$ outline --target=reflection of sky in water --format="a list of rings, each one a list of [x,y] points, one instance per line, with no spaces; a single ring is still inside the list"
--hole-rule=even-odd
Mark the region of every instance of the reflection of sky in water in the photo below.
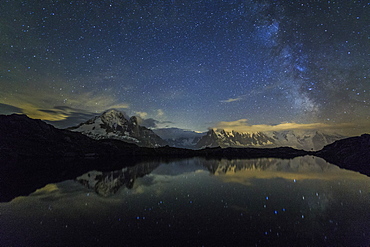
[[[370,204],[370,178],[355,172],[344,170],[329,164],[319,158],[308,156],[290,160],[268,159],[242,160],[216,160],[190,159],[167,163],[141,164],[110,173],[104,173],[93,171],[78,178],[79,182],[71,181],[48,185],[27,197],[19,197],[8,203],[0,204],[0,241],[4,244],[29,245],[72,244],[137,245],[144,244],[153,245],[154,241],[162,241],[166,243],[233,245],[272,245],[292,243],[296,245],[366,245],[370,243],[370,214],[368,209]],[[103,196],[95,193],[98,177],[100,186],[104,191]]]

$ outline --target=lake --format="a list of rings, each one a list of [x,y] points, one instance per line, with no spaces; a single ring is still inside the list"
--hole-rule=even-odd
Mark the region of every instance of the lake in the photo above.
[[[340,168],[314,156],[305,156],[289,160],[272,158],[252,159],[211,159],[197,158],[168,161],[146,161],[130,167],[104,172],[94,170],[79,176],[75,179],[46,185],[27,196],[20,196],[8,202],[0,203],[0,242],[2,246],[171,246],[315,246],[338,245],[366,246],[370,245],[370,178],[359,173]]]

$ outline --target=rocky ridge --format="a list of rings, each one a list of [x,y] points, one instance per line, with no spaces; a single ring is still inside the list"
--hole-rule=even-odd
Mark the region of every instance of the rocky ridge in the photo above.
[[[105,112],[104,113],[74,127],[68,128],[68,130],[75,132],[79,132],[85,135],[97,140],[106,139],[115,139],[124,141],[130,143],[134,143],[142,147],[158,147],[168,144],[151,130],[145,127],[138,124],[138,120],[136,116],[133,116],[127,119],[122,112],[113,109]]]
[[[321,150],[315,153],[315,155],[323,158],[329,162],[337,165],[343,168],[354,170],[358,171],[365,174],[370,175],[370,134],[362,134],[364,135],[354,137],[350,137],[345,139],[339,140],[331,144],[326,146]]]
[[[199,141],[196,146],[198,148],[213,147],[219,146],[224,148],[227,147],[266,147],[268,148],[281,147],[285,146],[308,151],[316,151],[321,149],[325,146],[337,140],[342,139],[346,137],[336,134],[331,134],[310,130],[297,130],[261,132],[244,133],[233,131],[226,131],[222,129],[210,129]]]

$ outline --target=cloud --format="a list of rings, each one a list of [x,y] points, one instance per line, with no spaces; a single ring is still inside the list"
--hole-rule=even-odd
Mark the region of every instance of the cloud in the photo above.
[[[141,112],[137,111],[136,110],[135,115],[140,117],[141,118],[146,118],[148,114],[147,112]]]
[[[126,109],[130,108],[130,105],[127,103],[123,103],[119,104],[113,105],[108,108],[105,109],[113,109],[111,108],[116,109]]]
[[[163,128],[171,126],[173,123],[174,122],[164,120],[166,117],[164,112],[162,109],[158,109],[153,112],[151,112],[155,114],[146,113],[148,112],[135,111],[134,113],[137,118],[138,124],[148,128],[154,129],[159,128]],[[150,117],[151,118],[145,118],[150,115],[154,115],[154,118]]]
[[[64,121],[69,117],[84,114],[90,115],[93,113],[98,114],[108,109],[127,109],[131,106],[126,102],[122,101],[118,95],[113,83],[107,84],[107,79],[114,80],[110,74],[98,73],[94,75],[80,78],[75,78],[76,82],[72,85],[67,79],[53,75],[39,73],[35,74],[30,79],[29,74],[15,74],[10,78],[0,78],[0,85],[2,89],[0,92],[0,114],[12,112],[21,113],[25,114],[32,118],[40,119],[50,121]],[[73,112],[70,112],[65,109],[61,109],[60,106],[67,106]],[[92,85],[104,85],[104,87],[97,87]]]
[[[11,105],[5,104],[1,104],[0,102],[0,112],[4,114],[21,113],[22,113],[22,109],[21,109],[17,107],[15,107]]]
[[[157,118],[161,118],[164,117],[165,114],[163,110],[162,109],[158,109],[157,112],[156,118],[157,116]]]
[[[304,124],[291,122],[292,123],[283,123],[275,125],[267,125],[263,124],[257,125],[249,125],[247,119],[239,119],[241,120],[232,121],[228,122],[224,121],[218,123],[213,129],[223,129],[227,131],[247,132],[272,131],[296,130],[324,130],[322,129],[329,130],[336,130],[352,128],[354,127],[354,124],[350,123],[329,124],[323,123],[308,123]]]
[[[91,111],[100,112],[105,110],[114,108],[117,109],[125,109],[129,108],[129,104],[121,102],[111,95],[108,90],[103,92],[90,91],[77,94],[69,94],[64,96],[62,100],[65,104],[72,107],[77,108],[83,109]]]
[[[36,91],[33,89],[27,90],[17,93],[8,94],[0,100],[0,113],[4,114],[9,112],[22,113],[32,118],[50,121],[61,121],[65,120],[72,115],[76,116],[80,114],[86,114],[91,116],[92,113],[100,113],[108,109],[126,109],[130,107],[128,103],[122,102],[113,96],[109,90],[101,92],[97,91],[89,91],[74,93],[67,91],[59,94],[47,88],[42,91]]]
[[[245,94],[244,95],[240,95],[235,98],[230,98],[225,100],[221,100],[218,102],[225,103],[230,103],[245,100],[249,97],[254,97],[258,95],[274,88],[274,86],[267,86],[263,88],[258,90],[256,89],[251,90]]]
[[[46,109],[40,108],[37,106],[33,104],[29,103],[21,103],[16,106],[21,109],[21,112],[31,118],[44,120],[53,121],[59,121],[67,118],[69,114],[65,114],[65,112],[55,109],[51,108]]]
[[[158,123],[160,122],[152,118],[146,119],[144,119],[139,116],[137,118],[138,122],[138,124],[148,128],[156,128]]]
[[[173,122],[169,121],[159,121],[152,118],[144,119],[139,116],[137,116],[138,124],[148,128],[153,128],[151,129],[160,128],[164,128],[169,126],[173,124]]]
[[[54,108],[55,114],[57,114],[61,112],[68,117],[65,118],[57,121],[52,121],[44,120],[47,122],[53,125],[58,128],[65,128],[69,127],[74,126],[80,123],[85,122],[90,119],[97,115],[97,114],[92,112],[86,111],[80,109],[76,109],[65,106],[55,106]],[[52,112],[53,110],[40,110],[43,111],[48,112]]]
[[[222,100],[219,102],[224,103],[229,103],[239,101],[243,99],[242,97],[239,97],[235,98],[230,98],[226,100]]]

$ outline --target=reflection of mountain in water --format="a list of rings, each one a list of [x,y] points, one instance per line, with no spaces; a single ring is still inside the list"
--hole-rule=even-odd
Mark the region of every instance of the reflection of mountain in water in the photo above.
[[[205,161],[204,165],[211,173],[216,175],[236,173],[242,171],[262,171],[294,173],[307,172],[321,172],[335,167],[324,160],[320,158],[313,156],[305,156],[302,157],[291,159],[261,158],[257,159],[235,159],[231,160],[227,159],[215,160],[209,160]]]
[[[338,167],[331,164],[320,158],[313,156],[307,156],[291,159],[262,158],[256,159],[223,159],[219,160],[213,159],[208,160],[203,158],[196,158],[185,160],[198,167],[204,167],[212,174],[222,176],[234,177],[234,182],[238,181],[243,183],[250,178],[268,178],[279,177],[287,179],[331,179],[335,177],[337,173],[343,171]],[[171,172],[190,172],[181,168],[183,164],[171,163],[178,165],[168,167],[164,164],[158,161],[144,162],[132,167],[127,167],[120,170],[107,172],[91,171],[75,179],[88,188],[93,189],[96,193],[105,197],[113,195],[122,187],[132,189],[137,178],[143,177],[151,173],[162,164],[161,169],[157,170],[161,173],[169,174],[168,169],[175,170]],[[195,171],[194,166],[191,170]],[[351,176],[352,173],[347,175]]]
[[[120,170],[108,172],[91,171],[75,179],[88,188],[94,189],[97,194],[107,197],[116,193],[120,188],[124,186],[129,189],[131,189],[134,183],[137,178],[142,177],[152,172],[156,168],[158,167],[160,163],[155,161],[153,162],[148,162],[142,163],[132,167],[127,167]]]

